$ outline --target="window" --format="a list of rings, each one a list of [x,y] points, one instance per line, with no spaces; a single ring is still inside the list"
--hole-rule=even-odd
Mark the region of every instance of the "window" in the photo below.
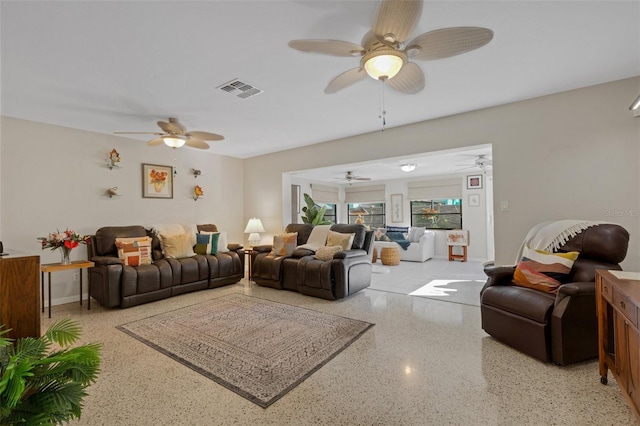
[[[326,206],[327,208],[324,215],[324,220],[329,221],[333,223],[337,223],[337,206],[336,204],[326,203],[318,203],[322,206]]]
[[[381,227],[385,227],[386,220],[385,211],[385,203],[348,203],[348,210],[349,214],[348,219],[348,224],[355,224],[359,216],[361,216],[365,225],[372,227],[370,228]]]
[[[462,214],[461,199],[437,199],[439,200],[417,201],[411,201],[410,205],[411,211],[411,226],[424,226],[428,229],[441,229],[445,230],[456,229],[462,229]]]

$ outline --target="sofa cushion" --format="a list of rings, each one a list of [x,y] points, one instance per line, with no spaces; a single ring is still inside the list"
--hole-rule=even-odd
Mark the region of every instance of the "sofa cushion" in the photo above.
[[[124,265],[133,266],[143,265],[152,263],[151,254],[151,238],[147,237],[139,237],[135,238],[115,238],[115,244],[117,248],[118,257]]]
[[[481,304],[491,306],[500,310],[509,312],[515,315],[527,318],[533,321],[544,324],[548,322],[550,312],[553,308],[555,300],[554,295],[527,288],[511,285],[495,285],[487,288],[482,294],[481,299]]]
[[[524,246],[522,259],[518,264],[514,273],[513,281],[516,285],[550,293],[557,293],[559,286],[564,283],[568,282],[569,274],[573,265],[579,254],[578,252],[558,253],[553,253],[541,250],[535,250]]]
[[[352,244],[355,237],[355,233],[344,233],[329,231],[326,242],[326,246],[338,246],[342,247],[342,250],[347,250],[351,249]]]
[[[387,230],[386,228],[379,227],[374,230],[374,233],[375,241],[385,241],[385,239]]]
[[[116,226],[114,227],[102,227],[97,230],[95,236],[95,253],[99,256],[117,256],[117,250],[115,243],[116,238],[121,238],[144,237],[147,235],[145,228],[141,226]]]
[[[277,256],[290,256],[293,252],[297,245],[297,240],[298,234],[295,232],[274,236],[273,245],[273,249],[270,255]]]
[[[191,242],[192,240],[189,234],[183,233],[184,234],[170,235],[166,235],[160,234],[164,253],[167,258],[175,258],[177,259],[195,256]]]
[[[334,254],[344,249],[340,246],[324,246],[318,248],[314,256],[316,259],[327,261],[333,259]]]
[[[310,234],[306,244],[297,247],[310,250],[315,251],[319,248],[325,246],[329,230],[330,230],[330,225],[319,225],[314,227]]]

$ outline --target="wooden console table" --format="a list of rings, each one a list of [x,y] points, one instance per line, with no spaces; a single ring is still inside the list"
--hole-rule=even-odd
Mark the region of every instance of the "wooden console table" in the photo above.
[[[12,329],[4,336],[13,339],[28,337],[41,337],[41,321],[39,309],[38,284],[38,271],[40,264],[40,256],[34,256],[7,250],[9,254],[0,257],[0,324],[5,324],[5,329]]]
[[[42,303],[42,312],[44,312],[44,273],[48,272],[48,315],[51,319],[51,272],[80,269],[79,270],[80,305],[82,305],[82,298],[83,278],[82,269],[95,266],[94,262],[80,260],[82,261],[74,261],[70,264],[66,265],[59,263],[45,264],[41,265],[41,281]],[[88,304],[88,310],[90,310],[90,300],[91,296],[90,291],[90,287],[89,285]]]
[[[615,378],[637,419],[640,423],[640,333],[639,329],[640,303],[640,281],[618,279],[610,271],[598,270],[596,274],[596,298],[598,321],[599,372],[602,384],[607,384],[607,376],[609,369]]]

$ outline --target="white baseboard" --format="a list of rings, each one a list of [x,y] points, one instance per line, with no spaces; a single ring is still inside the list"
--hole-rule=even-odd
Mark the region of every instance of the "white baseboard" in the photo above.
[[[70,303],[75,303],[79,304],[79,295],[78,294],[74,295],[60,298],[52,299],[51,305],[53,306],[65,304]],[[83,301],[83,307],[87,303],[88,297],[88,293],[83,293],[82,299]],[[48,300],[45,296],[44,306],[48,308]]]

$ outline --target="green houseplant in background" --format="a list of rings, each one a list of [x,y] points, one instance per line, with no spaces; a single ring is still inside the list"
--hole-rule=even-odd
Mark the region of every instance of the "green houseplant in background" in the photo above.
[[[303,223],[313,224],[314,226],[319,225],[327,225],[332,222],[324,220],[324,215],[328,206],[321,206],[315,203],[311,197],[307,193],[303,193],[304,199],[307,206],[303,207],[302,212],[306,215],[302,216]]]
[[[99,372],[101,347],[100,343],[90,343],[72,348],[68,347],[78,340],[82,329],[77,323],[69,319],[63,319],[51,325],[45,335],[37,338],[27,337],[14,340],[3,337],[9,330],[0,330],[0,425],[28,424],[26,425],[57,424],[80,418],[83,398],[87,395],[85,388],[95,381]]]

